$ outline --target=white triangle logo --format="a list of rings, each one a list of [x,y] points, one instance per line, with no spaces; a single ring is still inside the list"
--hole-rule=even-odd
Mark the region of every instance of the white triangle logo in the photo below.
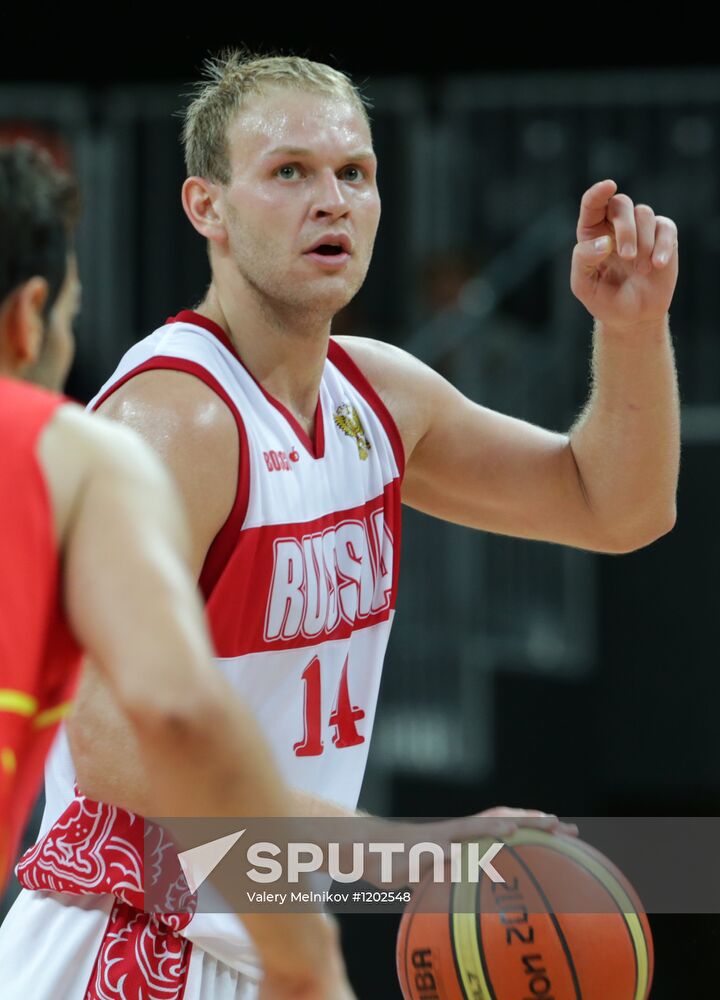
[[[179,853],[178,858],[190,891],[194,893],[205,881],[215,868],[229,852],[244,833],[245,829],[235,833]]]

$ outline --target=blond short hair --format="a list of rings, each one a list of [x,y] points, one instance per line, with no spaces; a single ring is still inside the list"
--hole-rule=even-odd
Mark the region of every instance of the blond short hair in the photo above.
[[[369,125],[368,101],[347,75],[327,65],[296,56],[260,56],[240,50],[227,50],[205,62],[203,78],[197,86],[193,99],[185,111],[182,137],[188,176],[200,176],[225,185],[229,182],[231,173],[227,135],[229,126],[251,97],[264,94],[268,88],[277,87],[322,94],[350,102],[360,111]]]

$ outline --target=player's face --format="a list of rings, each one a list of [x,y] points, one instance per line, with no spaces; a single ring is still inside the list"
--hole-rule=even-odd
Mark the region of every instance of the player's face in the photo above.
[[[80,296],[80,286],[75,255],[71,254],[68,258],[68,264],[63,284],[46,320],[42,347],[36,362],[23,373],[24,378],[49,389],[58,390],[63,386],[73,360],[74,348],[73,323],[79,310]]]
[[[228,134],[232,176],[222,195],[231,255],[242,277],[261,296],[281,307],[293,307],[331,316],[346,304],[361,287],[368,269],[380,215],[380,201],[376,183],[376,164],[369,127],[362,113],[348,100],[305,92],[275,89],[256,99],[238,115]]]

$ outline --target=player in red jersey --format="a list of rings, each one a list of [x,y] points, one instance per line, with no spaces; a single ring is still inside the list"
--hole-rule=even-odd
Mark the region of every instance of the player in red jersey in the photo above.
[[[192,579],[186,567],[189,533],[173,486],[150,449],[132,433],[90,416],[55,392],[62,385],[72,357],[72,321],[79,304],[79,287],[71,233],[77,201],[73,184],[31,145],[0,148],[0,638],[0,885],[4,882],[24,822],[37,792],[46,750],[58,723],[68,709],[84,649],[109,683],[119,708],[131,722],[159,814],[286,815],[289,799],[252,717],[210,666],[212,652]],[[250,927],[267,965],[267,998],[303,996],[326,1000],[350,996],[332,926],[317,916],[294,918],[260,918]]]

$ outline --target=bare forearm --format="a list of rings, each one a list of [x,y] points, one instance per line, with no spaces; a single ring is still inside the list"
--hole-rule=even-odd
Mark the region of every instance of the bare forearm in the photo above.
[[[90,663],[86,664],[68,732],[80,790],[91,798],[121,806],[141,815],[249,815],[266,816],[287,815],[291,810],[290,794],[282,785],[270,753],[250,712],[243,706],[219,676],[208,679],[215,691],[202,693],[203,706],[197,700],[199,688],[195,687],[196,700],[192,706],[179,697],[173,708],[172,694],[159,698],[149,691],[145,704],[119,704],[108,683]]]
[[[150,714],[133,717],[143,758],[152,769],[148,791],[165,815],[248,816],[279,816],[289,814],[290,798],[267,745],[250,711],[243,706],[228,686],[218,677],[213,679],[213,690],[204,694],[201,705],[196,705],[192,712],[170,713],[156,719]]]
[[[594,337],[593,364],[593,387],[588,405],[570,433],[571,445],[586,501],[609,548],[620,550],[639,548],[671,529],[675,516],[675,501],[679,464],[680,430],[678,389],[672,346],[667,320],[640,330],[618,332],[597,324]]]

